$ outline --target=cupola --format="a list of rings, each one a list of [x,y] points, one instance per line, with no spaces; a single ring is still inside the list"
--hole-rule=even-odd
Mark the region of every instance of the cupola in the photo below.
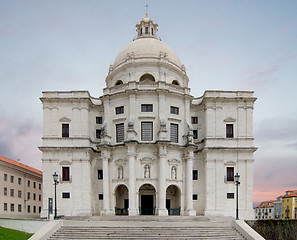
[[[144,38],[158,38],[158,36],[156,34],[158,30],[158,24],[154,23],[151,18],[148,17],[148,13],[146,10],[146,14],[145,18],[141,18],[143,19],[139,22],[141,23],[137,23],[136,26],[137,35],[135,39]]]

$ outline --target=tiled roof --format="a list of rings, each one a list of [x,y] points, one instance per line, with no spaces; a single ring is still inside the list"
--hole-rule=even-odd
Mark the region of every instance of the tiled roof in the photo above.
[[[19,167],[30,171],[38,174],[42,175],[42,171],[36,169],[27,165],[23,164],[11,159],[1,156],[0,157],[0,161],[1,161],[14,165]]]
[[[262,208],[273,207],[274,206],[274,202],[277,200],[271,200],[269,201],[264,201],[259,204],[256,208]]]
[[[285,192],[287,193],[281,197],[283,198],[296,197],[297,197],[297,190],[289,190]]]

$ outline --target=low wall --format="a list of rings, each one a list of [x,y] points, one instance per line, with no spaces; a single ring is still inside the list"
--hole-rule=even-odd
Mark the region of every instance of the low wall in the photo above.
[[[47,224],[49,222],[46,220],[37,220],[19,219],[9,219],[1,218],[0,221],[0,226],[12,229],[29,233],[35,233],[40,230],[43,226]]]

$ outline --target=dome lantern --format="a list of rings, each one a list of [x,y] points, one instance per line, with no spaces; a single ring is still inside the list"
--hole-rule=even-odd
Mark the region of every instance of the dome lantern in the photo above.
[[[144,38],[148,38],[146,37],[153,38],[158,38],[158,36],[156,34],[158,30],[158,24],[154,23],[150,17],[149,18],[148,13],[146,10],[146,17],[141,19],[140,23],[137,23],[136,26],[137,35],[135,39]]]

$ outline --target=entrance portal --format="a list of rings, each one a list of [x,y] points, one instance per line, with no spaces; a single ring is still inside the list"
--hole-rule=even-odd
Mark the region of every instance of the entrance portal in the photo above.
[[[140,214],[143,215],[154,215],[155,213],[155,189],[152,185],[148,184],[144,184],[146,185],[141,186],[139,190],[140,204]]]
[[[129,202],[128,189],[125,185],[119,185],[116,190],[115,192],[116,200],[115,214],[118,215],[128,215]]]
[[[180,211],[181,207],[180,202],[180,193],[179,189],[175,186],[173,185],[171,185],[167,188],[166,193],[166,206],[169,215],[180,215]]]

